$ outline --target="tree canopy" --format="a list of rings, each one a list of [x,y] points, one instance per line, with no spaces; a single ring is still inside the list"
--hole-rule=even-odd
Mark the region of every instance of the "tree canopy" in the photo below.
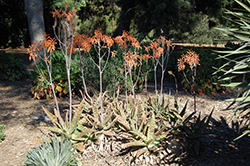
[[[47,33],[52,34],[53,17],[52,19],[51,11],[57,8],[62,8],[63,4],[69,3],[69,8],[73,7],[77,9],[80,23],[79,28],[80,32],[89,35],[93,33],[95,29],[100,28],[102,29],[103,33],[115,36],[121,34],[123,30],[129,31],[135,34],[142,33],[146,35],[150,32],[154,32],[154,35],[165,35],[166,37],[173,38],[180,41],[198,43],[212,43],[214,37],[220,37],[219,32],[215,32],[211,27],[218,26],[230,26],[227,20],[223,18],[225,8],[232,10],[236,5],[234,0],[212,0],[208,1],[194,0],[114,0],[59,0],[43,0],[45,27]],[[24,1],[10,0],[0,4],[2,8],[0,20],[0,31],[2,38],[0,42],[0,46],[6,47],[27,46],[30,42],[29,40],[27,20],[24,8]]]

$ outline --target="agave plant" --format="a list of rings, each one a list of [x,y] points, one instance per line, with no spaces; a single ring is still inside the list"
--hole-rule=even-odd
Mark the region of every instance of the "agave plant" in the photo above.
[[[137,114],[134,113],[135,111],[133,106],[129,107],[131,108],[129,117],[124,111],[126,106],[121,104],[122,103],[117,103],[113,107],[114,112],[117,118],[118,126],[120,134],[122,137],[128,140],[129,141],[123,145],[126,147],[133,147],[136,152],[136,156],[138,157],[143,154],[147,152],[156,152],[157,150],[157,145],[159,145],[170,133],[172,129],[167,129],[167,124],[157,123],[158,119],[157,120],[153,110],[149,111],[147,111],[147,107],[145,103],[141,103],[139,108],[137,109],[140,110]],[[136,125],[136,117],[134,116],[137,116],[138,122],[137,120],[138,128]]]
[[[1,124],[0,127],[0,143],[1,143],[3,139],[4,141],[5,136],[4,133],[6,126],[3,124]]]
[[[73,159],[79,155],[79,153],[75,154],[74,153],[76,149],[73,146],[70,140],[66,139],[62,136],[60,142],[57,137],[49,137],[49,139],[44,139],[44,142],[38,147],[30,151],[26,154],[26,158],[24,161],[25,165],[28,166],[74,166],[78,165],[79,166],[82,164]]]
[[[41,127],[53,132],[58,133],[69,139],[74,143],[76,143],[80,141],[87,141],[92,138],[93,140],[93,134],[94,130],[83,125],[86,123],[86,119],[85,118],[81,118],[84,105],[84,101],[82,101],[77,108],[73,117],[70,127],[67,126],[69,126],[68,121],[68,112],[66,113],[65,120],[61,119],[60,121],[60,116],[57,115],[57,111],[53,111],[55,112],[55,115],[53,114],[43,107],[43,109],[48,116],[51,120],[54,126],[55,127]],[[59,123],[62,122],[64,123]]]
[[[102,98],[103,102],[103,103],[105,107],[103,107],[105,113],[102,118],[100,112],[100,107],[98,99],[94,100],[97,102],[93,102],[89,101],[86,97],[83,101],[84,103],[84,109],[86,113],[86,114],[83,115],[86,120],[86,123],[90,126],[99,134],[104,134],[108,135],[110,134],[109,130],[112,128],[115,123],[117,119],[118,118],[114,118],[113,112],[109,110],[107,110],[111,108],[110,104],[113,102],[110,100],[108,100],[108,97],[105,97],[106,92],[104,92],[104,94]]]
[[[174,130],[172,131],[177,132],[181,132],[181,130],[180,129],[188,124],[194,117],[195,112],[193,112],[187,116],[186,117],[186,112],[188,101],[186,103],[182,109],[183,110],[179,111],[179,106],[176,99],[175,98],[174,108],[172,109],[167,108],[166,111],[161,113],[162,116],[164,120],[165,121],[169,123],[169,127],[173,128]]]
[[[238,10],[241,12],[233,12],[228,10],[225,12],[235,18],[233,22],[239,25],[239,28],[234,28],[228,29],[216,28],[222,31],[229,36],[234,38],[239,41],[242,41],[242,43],[236,50],[222,51],[219,53],[225,54],[218,57],[224,59],[228,62],[220,67],[216,73],[222,72],[221,80],[232,80],[232,82],[227,84],[222,84],[225,86],[232,87],[241,88],[241,90],[238,94],[237,98],[230,99],[227,101],[232,101],[232,103],[227,109],[236,109],[235,115],[240,111],[249,115],[250,112],[246,112],[249,107],[250,109],[250,85],[249,80],[247,77],[250,72],[250,56],[249,52],[250,48],[249,46],[250,42],[250,37],[249,39],[250,33],[249,31],[250,27],[250,0],[247,1],[248,5],[243,3],[238,0],[234,0],[244,9]],[[250,134],[250,129],[243,134]],[[239,102],[239,105],[235,106],[234,105],[235,102]],[[243,81],[236,81],[241,80]]]
[[[201,114],[200,112],[194,123],[190,124],[189,126],[185,126],[185,130],[187,134],[188,138],[193,139],[198,139],[203,137],[204,136],[203,133],[206,128],[207,128],[212,116],[214,109],[213,109],[207,118],[206,115],[202,120],[201,118]]]

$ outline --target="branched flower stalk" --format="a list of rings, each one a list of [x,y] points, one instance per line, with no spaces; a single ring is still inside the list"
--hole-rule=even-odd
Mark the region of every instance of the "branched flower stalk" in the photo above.
[[[160,66],[161,68],[161,73],[160,92],[160,103],[162,102],[163,94],[163,85],[164,77],[168,62],[169,58],[169,56],[172,52],[174,50],[174,46],[172,44],[171,46],[171,41],[162,36],[159,37],[159,38],[154,41],[150,43],[150,46],[145,47],[145,49],[149,56],[151,54],[150,58],[151,57],[154,67],[154,76],[155,86],[156,100],[157,98],[158,93],[157,82],[157,67]]]
[[[61,49],[61,51],[65,58],[66,67],[68,83],[69,93],[69,126],[71,126],[72,118],[72,93],[71,86],[70,73],[71,59],[73,51],[74,36],[75,34],[77,24],[77,20],[76,15],[77,11],[73,8],[72,10],[68,11],[67,10],[67,5],[65,5],[65,11],[59,10],[55,10],[52,12],[53,16],[55,19],[53,27],[54,33],[57,40]],[[58,28],[58,32],[56,32],[56,27]]]
[[[159,58],[157,58],[157,61],[159,61],[158,65],[159,64],[161,68],[161,82],[160,86],[161,84],[160,95],[160,103],[162,103],[163,93],[163,84],[165,73],[165,72],[167,68],[169,57],[169,55],[173,52],[174,48],[174,47],[175,46],[171,45],[171,41],[170,40],[166,40],[165,37],[161,36],[157,39],[157,41],[162,48],[164,48],[164,51],[161,56],[161,62]]]
[[[143,54],[142,56],[145,61],[146,65],[146,71],[144,79],[145,81],[145,85],[146,99],[148,97],[147,82],[148,81],[147,78],[148,74],[151,70],[153,68],[149,68],[149,63],[148,63],[150,58],[151,58],[149,54]]]
[[[127,90],[128,86],[127,82],[128,78],[127,76],[129,73],[129,77],[131,85],[131,90],[133,95],[135,111],[136,123],[136,127],[137,125],[137,120],[138,122],[137,115],[137,103],[135,91],[135,86],[136,86],[139,79],[139,75],[141,74],[141,65],[143,58],[144,57],[139,56],[139,53],[138,53],[141,48],[140,44],[136,37],[132,36],[134,35],[129,35],[129,33],[125,31],[124,30],[122,36],[118,36],[114,39],[115,41],[119,46],[123,54],[124,63],[125,79],[125,89],[126,97],[127,113],[128,117],[130,113],[128,107],[128,99]],[[134,83],[132,72],[132,70],[133,68],[136,72],[136,67],[139,66],[139,69],[136,78]]]
[[[100,29],[96,30],[95,30],[94,34],[95,35],[90,38],[89,37],[90,44],[92,44],[96,53],[97,53],[98,58],[98,62],[95,61],[92,56],[89,50],[87,52],[90,58],[99,71],[100,86],[99,93],[99,101],[101,109],[100,113],[101,115],[101,121],[103,124],[103,98],[102,93],[103,89],[102,84],[102,76],[105,69],[109,60],[111,53],[111,47],[114,43],[113,38],[112,40],[111,36],[105,35],[102,34],[100,30]],[[106,55],[106,59],[104,60],[104,58]],[[104,61],[103,63],[103,59]]]
[[[34,41],[32,45],[27,49],[27,54],[29,54],[29,60],[33,60],[34,61],[36,66],[42,77],[42,79],[46,81],[50,86],[52,90],[52,91],[56,106],[55,113],[56,115],[59,119],[61,124],[63,124],[62,118],[60,114],[58,102],[53,84],[52,79],[52,62],[51,55],[55,50],[56,39],[54,38],[52,38],[48,35],[44,34],[44,40],[43,38],[41,45],[38,41]],[[38,58],[44,61],[46,65],[49,77],[49,80],[47,80],[42,71],[40,71],[36,60],[34,59]]]
[[[90,50],[91,49],[90,38],[87,37],[87,36],[79,34],[80,35],[76,35],[74,39],[74,43],[73,47],[77,49],[80,60],[80,64],[79,65],[81,72],[82,76],[82,80],[84,91],[84,92],[91,102],[92,104],[93,102],[93,101],[88,92],[85,80],[84,73],[84,62],[85,64],[83,57],[84,59],[84,54],[83,56],[81,55],[82,49],[86,55]]]
[[[182,54],[181,58],[179,58],[177,63],[178,67],[178,71],[183,71],[183,73],[184,77],[187,82],[191,87],[191,91],[194,97],[194,110],[196,113],[196,94],[194,89],[195,79],[196,75],[197,65],[200,65],[199,60],[200,62],[199,56],[200,55],[195,52],[196,51],[188,50],[186,54]],[[185,70],[185,64],[186,62],[189,66],[191,70],[192,77],[191,80],[188,79],[184,70]]]

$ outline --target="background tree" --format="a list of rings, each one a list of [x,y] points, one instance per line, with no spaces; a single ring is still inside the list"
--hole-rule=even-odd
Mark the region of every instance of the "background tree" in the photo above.
[[[29,38],[28,26],[27,19],[24,8],[24,1],[9,0],[7,1],[2,1],[2,3],[0,3],[1,10],[0,11],[0,37],[1,35],[0,46],[3,47],[12,47],[23,46],[27,47],[29,44],[30,39]]]
[[[28,22],[29,31],[31,43],[34,41],[41,41],[44,37],[45,29],[44,22],[43,9],[43,5],[42,0],[25,0],[25,8],[27,16]]]
[[[225,8],[232,9],[236,6],[234,0],[213,0],[209,1],[191,0],[149,0],[145,1],[141,0],[96,0],[92,1],[84,0],[36,0],[33,2],[43,2],[44,17],[45,25],[45,31],[49,34],[53,34],[52,27],[53,23],[53,19],[50,12],[57,8],[62,8],[64,3],[65,4],[69,3],[69,7],[78,9],[79,23],[79,29],[82,34],[92,35],[95,29],[101,28],[103,33],[114,36],[120,35],[123,30],[129,31],[134,34],[143,33],[146,35],[150,32],[154,32],[155,37],[162,34],[168,38],[174,38],[182,42],[203,43],[210,43],[214,42],[213,38],[222,36],[213,30],[214,26],[224,27],[226,26],[231,27],[234,25],[223,18],[222,14]],[[26,46],[30,45],[28,23],[25,11],[24,2],[29,0],[21,1],[11,0],[5,1],[3,0],[1,4],[0,19],[0,33],[2,38],[0,42],[0,46],[7,47]]]
[[[86,7],[82,8],[81,9],[78,13],[80,20],[81,18],[80,33],[88,35],[93,35],[95,29],[101,28],[103,33],[106,34],[110,35],[114,35],[117,30],[119,22],[120,12],[120,7],[116,5],[116,3],[112,1],[108,0],[104,0],[100,1],[89,1],[86,3]]]
[[[134,29],[129,29],[135,32],[141,32],[146,34],[153,30],[155,33],[155,37],[160,35],[164,35],[168,37],[173,37],[177,40],[186,42],[199,43],[209,43],[213,42],[212,38],[220,36],[218,35],[219,34],[211,29],[215,26],[223,26],[226,22],[222,15],[225,7],[232,8],[234,4],[234,0],[222,0],[224,1],[217,0],[209,1],[207,5],[204,5],[203,1],[195,0],[151,0],[147,1],[137,0],[134,3],[138,5],[135,9],[133,19],[131,23],[134,24],[129,26]],[[202,38],[202,40],[198,39]]]

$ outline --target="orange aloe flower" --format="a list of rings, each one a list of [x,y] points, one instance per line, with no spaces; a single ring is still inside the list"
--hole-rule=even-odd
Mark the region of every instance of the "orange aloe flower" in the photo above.
[[[43,48],[47,48],[47,52],[51,52],[55,51],[55,44],[57,43],[55,38],[51,38],[48,34],[44,33],[44,39],[43,39],[41,47]]]
[[[90,40],[87,36],[79,34],[74,37],[74,41],[73,48],[80,48],[84,50],[85,52],[90,51],[91,47]]]
[[[117,44],[123,49],[127,49],[128,45],[131,44],[132,46],[133,47],[137,49],[140,49],[141,47],[139,42],[136,37],[132,36],[134,35],[129,35],[129,32],[125,31],[124,30],[122,36],[118,36],[114,39]]]
[[[31,55],[29,56],[29,60],[33,59],[34,62],[36,60],[34,59],[38,56],[37,55],[36,51],[40,51],[41,49],[42,48],[46,50],[46,51],[51,53],[51,52],[55,51],[56,38],[52,38],[47,34],[45,32],[44,37],[44,38],[41,43],[41,48],[39,48],[39,41],[34,41],[32,45],[27,49],[27,54]],[[46,59],[46,54],[44,55],[45,57]]]
[[[102,34],[100,30],[101,29],[98,29],[94,31],[94,35],[91,39],[90,37],[90,43],[99,45],[100,46],[101,46],[101,42],[103,42],[105,45],[105,47],[109,47],[110,48],[114,43],[114,42],[111,36],[105,35]]]
[[[195,51],[189,50],[188,50],[186,54],[182,54],[181,56],[182,56],[180,59],[179,58],[177,63],[178,67],[178,71],[186,69],[185,68],[185,63],[189,64],[190,68],[192,69],[198,65],[200,65],[199,60],[200,62],[199,57],[199,53],[198,55]]]
[[[164,53],[164,49],[165,45],[170,46],[173,50],[174,48],[173,44],[172,46],[171,44],[171,40],[164,39],[166,38],[164,36],[160,36],[159,38],[149,44],[151,45],[146,47],[145,46],[145,50],[149,53],[150,50],[152,50],[153,54],[152,52],[152,57],[153,59],[157,59]]]
[[[38,41],[33,41],[33,44],[29,46],[29,48],[27,50],[27,54],[29,54],[29,58],[30,62],[32,58],[34,62],[35,60],[35,59],[37,56],[36,52],[38,47],[39,43]]]
[[[178,71],[184,70],[185,68],[185,59],[182,55],[182,58],[179,58],[177,61]]]
[[[136,51],[135,53],[130,51],[129,50],[126,54],[125,52],[125,56],[123,57],[127,65],[127,66],[132,67],[136,67],[136,66],[141,64],[141,60],[139,55],[137,55]]]

